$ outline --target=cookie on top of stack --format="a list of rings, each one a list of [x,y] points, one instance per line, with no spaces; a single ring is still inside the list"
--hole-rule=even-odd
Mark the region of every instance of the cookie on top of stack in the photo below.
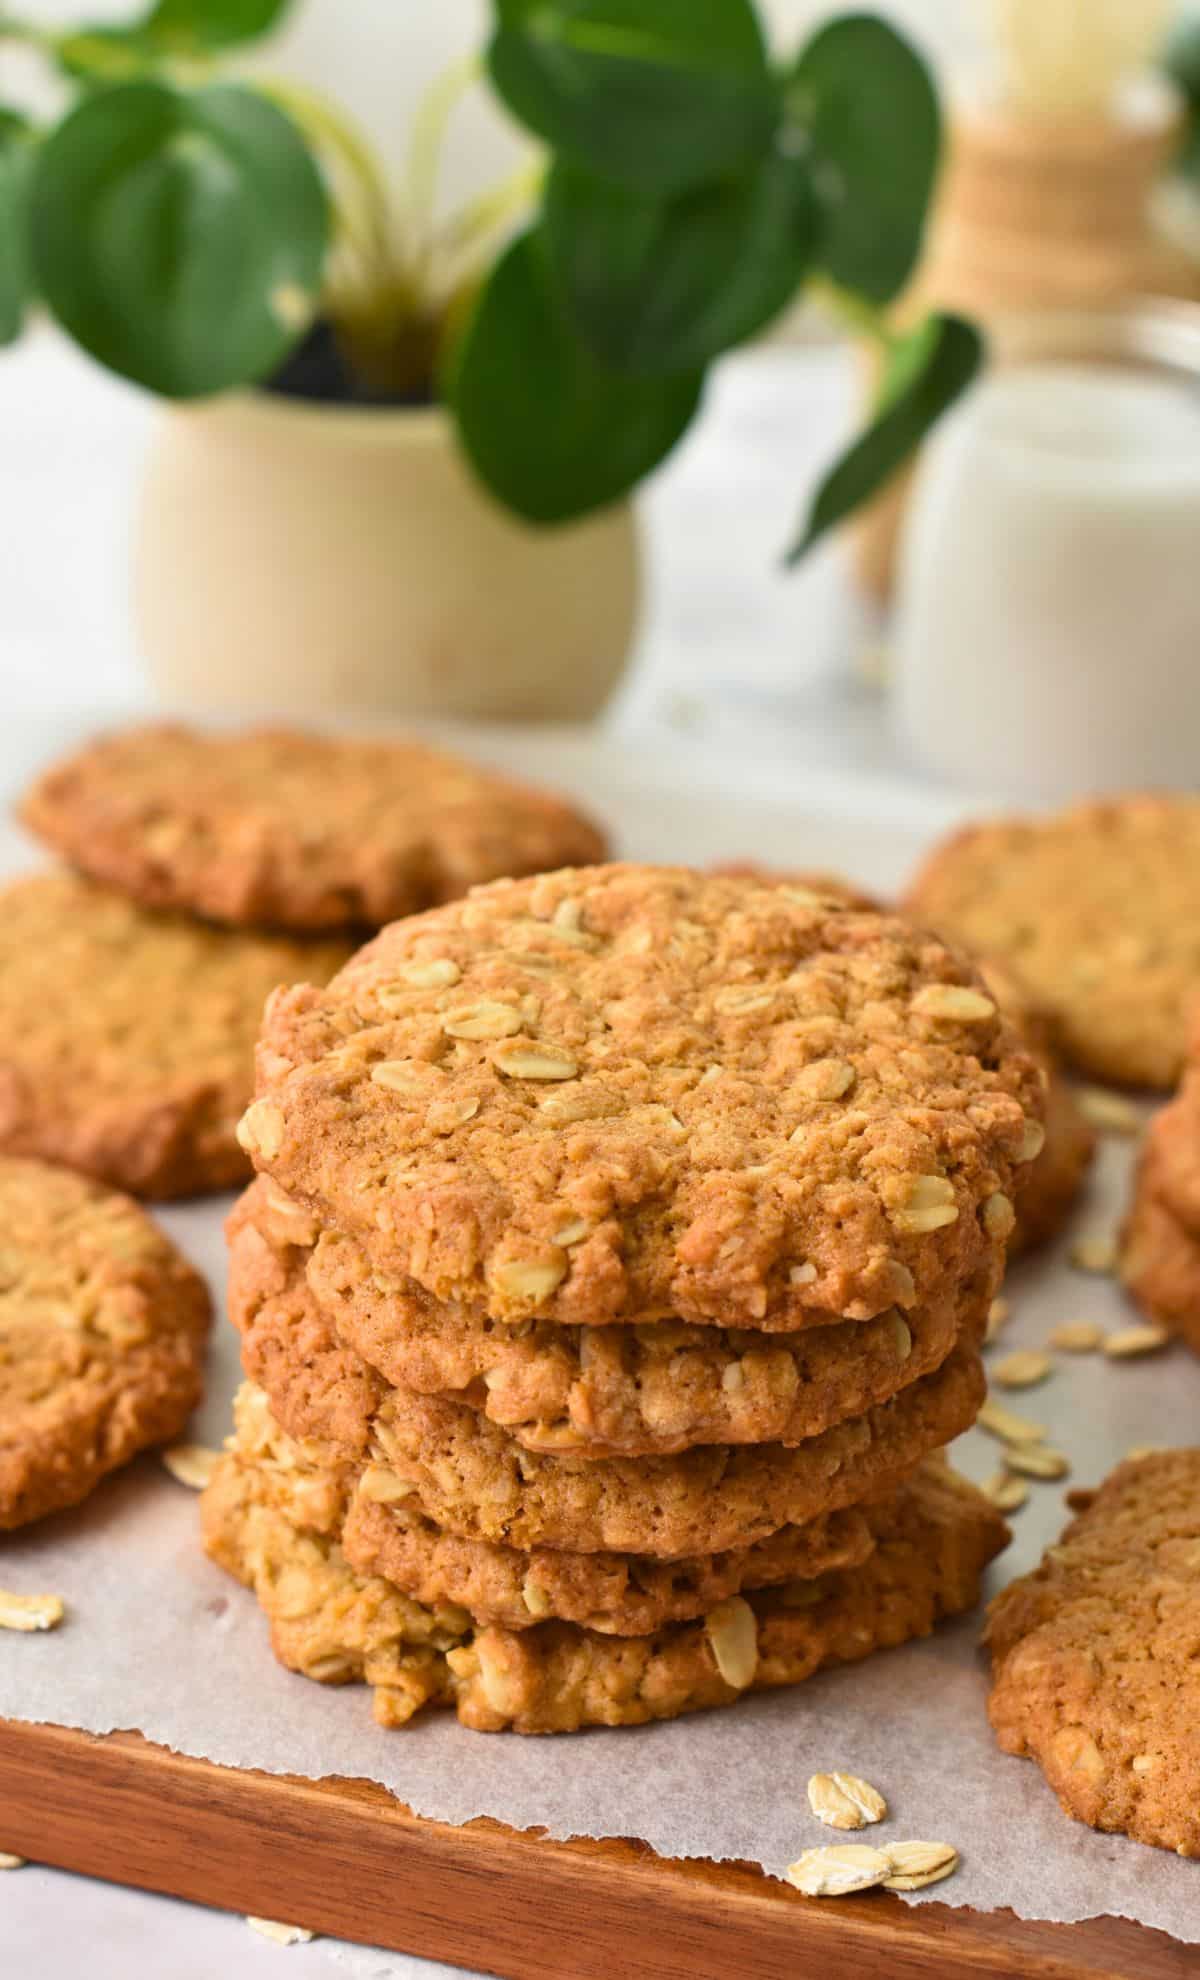
[[[249,1377],[233,1442],[205,1498],[206,1541],[213,1556],[257,1590],[282,1660],[320,1679],[366,1678],[384,1723],[401,1723],[425,1700],[452,1702],[468,1725],[534,1732],[671,1717],[903,1641],[969,1604],[1007,1531],[991,1507],[934,1455],[972,1422],[985,1392],[978,1346],[1014,1223],[1013,1191],[1042,1146],[1042,1080],[972,970],[930,935],[809,890],[679,870],[617,865],[498,883],[386,929],[323,991],[305,987],[273,998],[259,1049],[259,1093],[241,1128],[259,1176],[231,1220],[231,1304]]]
[[[1132,1203],[1121,1234],[1119,1272],[1124,1285],[1148,1318],[1168,1328],[1200,1354],[1200,1015],[1193,1021],[1186,1069],[1176,1098],[1154,1116],[1147,1131],[1136,1174]]]
[[[171,1197],[232,1187],[250,1174],[235,1128],[252,1092],[252,1053],[266,995],[283,981],[325,982],[352,954],[365,930],[497,875],[604,856],[602,835],[564,802],[411,742],[356,742],[277,728],[211,735],[172,724],[126,730],[90,743],[43,774],[23,801],[21,818],[77,869],[35,875],[11,884],[0,895],[0,1150],[65,1163],[142,1197]]]
[[[1095,1153],[1095,1134],[1081,1110],[1058,1061],[1052,1020],[1007,963],[990,956],[975,956],[986,986],[1038,1066],[1045,1090],[1044,1115],[1045,1141],[1040,1154],[1027,1168],[1016,1203],[1017,1222],[1009,1246],[1009,1256],[1044,1243],[1057,1234],[1072,1211]],[[841,877],[824,873],[773,871],[755,862],[739,861],[716,866],[715,872],[804,887],[858,908],[881,908],[883,904]]]

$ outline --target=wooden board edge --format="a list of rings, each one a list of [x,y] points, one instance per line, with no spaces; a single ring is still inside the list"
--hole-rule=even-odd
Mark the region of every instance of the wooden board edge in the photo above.
[[[644,1844],[622,1839],[555,1842],[484,1819],[457,1827],[417,1818],[385,1790],[370,1782],[302,1779],[220,1767],[122,1733],[99,1737],[61,1727],[0,1719],[0,1847],[63,1868],[229,1910],[287,1919],[319,1932],[524,1980],[723,1980],[742,1970],[761,1980],[793,1980],[800,1971],[876,1980],[935,1972],[943,1980],[1154,1980],[1197,1980],[1200,1950],[1126,1921],[1106,1918],[1062,1927],[936,1903],[912,1908],[883,1892],[841,1900],[809,1900],[750,1865],[659,1858]]]

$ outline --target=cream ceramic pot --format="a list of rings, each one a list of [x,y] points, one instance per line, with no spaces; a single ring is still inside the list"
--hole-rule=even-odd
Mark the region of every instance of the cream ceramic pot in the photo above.
[[[522,525],[483,493],[458,451],[450,420],[442,408],[338,408],[248,393],[168,412],[161,423],[144,482],[135,559],[135,614],[142,647],[156,686],[169,701],[196,707],[267,707],[299,712],[355,710],[515,719],[581,719],[601,708],[622,673],[633,631],[639,582],[635,525],[628,504],[566,527],[541,530]]]

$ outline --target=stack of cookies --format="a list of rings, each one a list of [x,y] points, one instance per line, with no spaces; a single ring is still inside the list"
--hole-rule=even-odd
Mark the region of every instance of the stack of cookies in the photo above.
[[[4,889],[0,922],[0,1150],[65,1163],[142,1197],[173,1197],[233,1187],[250,1172],[235,1129],[252,1092],[252,1054],[266,996],[282,981],[326,982],[370,929],[397,915],[453,897],[480,879],[603,855],[603,838],[572,806],[413,743],[359,743],[279,729],[217,735],[162,724],[113,734],[49,769],[25,798],[21,817],[75,869],[34,875]]]
[[[327,988],[280,992],[269,1006],[243,1139],[259,1175],[231,1220],[231,1303],[248,1375],[235,1436],[205,1499],[211,1554],[257,1590],[281,1660],[319,1679],[372,1682],[381,1720],[400,1724],[424,1701],[452,1702],[470,1726],[531,1732],[667,1718],[899,1643],[976,1600],[982,1569],[1006,1539],[1003,1521],[935,1455],[972,1422],[985,1392],[978,1347],[1014,1223],[1013,1192],[1042,1147],[1042,1080],[974,972],[939,942],[896,920],[807,889],[625,865],[498,883],[386,929]]]
[[[1177,1097],[1154,1116],[1146,1136],[1136,1175],[1133,1199],[1121,1236],[1119,1269],[1124,1284],[1148,1318],[1168,1328],[1200,1353],[1200,1022],[1193,1023],[1187,1066]]]

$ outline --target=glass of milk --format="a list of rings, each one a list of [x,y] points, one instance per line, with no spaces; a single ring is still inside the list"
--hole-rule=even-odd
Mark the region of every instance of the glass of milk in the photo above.
[[[894,634],[894,709],[901,747],[912,762],[959,786],[1051,800],[1126,785],[1200,786],[1200,307],[1156,301],[1089,316],[1042,317],[998,326],[992,370],[926,448],[901,548]]]

